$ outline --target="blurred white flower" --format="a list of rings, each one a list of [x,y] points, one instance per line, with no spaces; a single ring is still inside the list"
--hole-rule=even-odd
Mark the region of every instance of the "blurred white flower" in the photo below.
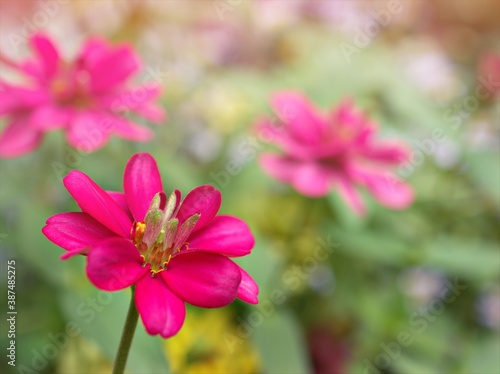
[[[310,275],[308,279],[309,286],[316,292],[321,295],[325,295],[332,294],[334,291],[336,282],[335,281],[335,275],[332,269],[328,266],[324,264],[318,264],[317,269],[313,271]]]
[[[214,160],[219,154],[221,147],[222,143],[221,136],[213,132],[203,128],[199,128],[196,132],[187,142],[187,147],[191,155],[193,155],[197,160],[202,163],[208,163]]]
[[[497,287],[492,290],[488,292],[483,293],[480,297],[476,307],[478,315],[479,322],[484,325],[493,329],[500,330],[500,288]]]
[[[448,169],[454,167],[459,163],[461,156],[462,152],[462,148],[460,144],[453,140],[449,139],[442,144],[438,144],[435,152],[434,153],[434,159],[436,164],[440,167],[444,169]]]
[[[498,132],[497,124],[493,118],[491,120],[483,118],[472,122],[465,134],[465,139],[471,149],[475,150],[479,150],[487,148],[492,149],[499,149],[500,147],[499,130]],[[496,116],[499,114],[495,114],[492,116]]]
[[[455,67],[444,52],[435,44],[427,40],[418,41],[420,40],[411,39],[400,50],[401,59],[406,72],[410,80],[423,91],[429,95],[440,104],[444,104],[464,93],[466,89],[465,85],[460,81]]]
[[[429,269],[419,267],[415,267],[406,270],[402,273],[399,282],[400,287],[404,294],[410,298],[415,303],[420,306],[428,303],[437,297],[438,297],[444,286],[444,277],[439,273]]]

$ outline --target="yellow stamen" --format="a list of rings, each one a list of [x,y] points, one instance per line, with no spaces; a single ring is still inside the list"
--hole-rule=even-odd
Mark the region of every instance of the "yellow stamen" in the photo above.
[[[141,243],[143,238],[146,227],[146,224],[143,222],[137,222],[135,228],[135,233],[134,242],[136,245]]]

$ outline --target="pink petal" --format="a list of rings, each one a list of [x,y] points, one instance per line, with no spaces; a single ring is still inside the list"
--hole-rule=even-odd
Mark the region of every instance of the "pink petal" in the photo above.
[[[289,182],[292,178],[297,169],[297,162],[290,159],[286,157],[270,153],[263,153],[260,157],[259,162],[262,168],[266,173],[282,182]]]
[[[76,112],[71,120],[71,122],[67,132],[67,140],[75,149],[87,152],[92,152],[104,146],[108,142],[110,134],[109,131],[104,131],[102,125],[107,119],[97,113],[89,112]]]
[[[168,338],[174,335],[179,331],[183,324],[185,319],[186,310],[184,302],[171,291],[168,288],[159,275],[154,277],[146,276],[137,283],[135,290],[135,300],[137,308],[147,332],[152,335],[160,334],[164,338]]]
[[[20,63],[20,71],[29,77],[29,76],[33,77],[35,81],[45,84],[48,78],[45,70],[45,66],[39,61],[37,57],[33,58]]]
[[[161,177],[155,159],[150,155],[146,153],[140,153],[134,155],[129,161],[126,166],[124,174],[124,191],[127,203],[133,216],[137,222],[143,221],[150,204],[155,194],[163,190]]]
[[[128,238],[130,234],[130,230],[132,226],[132,222],[125,212],[118,206],[108,194],[85,174],[77,170],[73,170],[64,178],[63,182],[66,188],[76,201],[83,212],[87,213],[103,225],[120,236]]]
[[[139,253],[138,249],[129,241],[121,238],[112,238],[101,242],[95,246],[88,254],[86,271],[89,278],[94,285],[100,289],[110,291],[114,291],[129,287],[134,284],[141,278],[150,273],[150,265],[142,266],[143,260]]]
[[[159,105],[154,104],[149,102],[149,104],[145,104],[135,109],[134,108],[134,112],[143,117],[152,123],[159,124],[167,120],[167,115],[164,109]]]
[[[411,187],[390,174],[387,175],[363,173],[363,182],[378,202],[385,206],[394,209],[405,209],[414,201],[414,194]]]
[[[350,139],[363,142],[370,138],[374,133],[376,129],[376,125],[368,119],[363,112],[359,110],[354,106],[354,102],[350,97],[340,102],[331,114],[330,119],[333,131],[340,132],[339,138]]]
[[[275,94],[271,100],[273,108],[285,125],[288,125],[291,133],[297,140],[312,143],[319,141],[325,126],[324,122],[320,115],[306,97],[298,92],[286,91]]]
[[[292,184],[298,192],[306,196],[315,197],[319,197],[327,195],[332,185],[332,174],[325,169],[314,163],[306,163],[308,164],[303,164],[297,167],[295,174],[293,176]]]
[[[107,108],[111,111],[118,114],[126,113],[132,111],[155,123],[161,122],[165,120],[165,112],[161,106],[153,104],[153,101],[160,95],[160,86],[153,84],[143,84],[123,91],[118,93],[113,92],[109,95],[104,96],[98,99],[99,103],[102,107]]]
[[[352,128],[354,131],[359,130],[359,126],[363,123],[364,117],[358,112],[354,106],[354,101],[350,98],[346,98],[340,102],[337,106],[331,113],[330,119],[332,120],[335,130],[338,130],[342,128]]]
[[[0,80],[0,115],[17,115],[14,112],[22,110],[31,111],[33,108],[47,105],[52,100],[44,89],[36,88],[27,88],[18,86],[14,86],[4,81]]]
[[[180,191],[176,189],[172,192],[175,194],[176,200],[175,208],[174,208],[172,217],[176,217],[177,215],[177,213],[181,203],[182,195]]]
[[[404,163],[407,159],[409,153],[407,148],[402,144],[397,143],[393,142],[379,142],[374,145],[366,146],[360,149],[359,152],[370,161],[379,162],[392,165],[398,165]]]
[[[183,201],[177,214],[177,218],[179,219],[179,225],[183,223],[187,219],[193,215],[198,213],[201,214],[200,218],[195,227],[194,232],[200,229],[210,222],[217,213],[220,207],[222,198],[220,192],[211,185],[203,185],[196,188],[189,192]]]
[[[49,78],[54,75],[58,68],[60,60],[59,53],[55,46],[49,38],[41,33],[36,33],[30,40],[31,45],[37,53],[38,57],[43,65],[44,77]]]
[[[337,189],[338,193],[343,199],[351,208],[358,216],[363,216],[366,212],[365,204],[363,202],[357,191],[355,189],[352,182],[345,176],[338,177]]]
[[[208,308],[219,307],[227,305],[233,301],[236,297],[242,276],[237,265],[225,256],[211,253],[197,252],[182,252],[171,259],[166,270],[160,273],[163,278],[170,289],[182,299],[196,306]]]
[[[254,245],[255,241],[253,236],[247,224],[242,220],[238,218],[230,216],[216,216],[204,227],[191,235],[188,239],[190,249],[213,252],[229,256],[243,256],[249,254]]]
[[[49,105],[40,106],[34,111],[30,118],[30,124],[35,128],[44,131],[46,131],[63,128],[67,125],[70,119],[70,111],[49,104]]]
[[[105,58],[108,52],[111,47],[105,39],[97,37],[88,38],[81,50],[80,55],[78,59],[79,63],[86,69],[89,69],[94,66],[98,64],[101,59]]]
[[[138,57],[131,46],[125,45],[108,48],[105,54],[101,54],[96,62],[88,67],[91,75],[91,88],[93,92],[97,93],[112,89],[121,84],[124,84],[128,78],[138,70],[140,64]]]
[[[237,296],[240,299],[248,303],[253,304],[258,304],[258,297],[259,289],[257,284],[249,274],[244,270],[240,266],[240,271],[242,276],[240,285],[239,286]]]
[[[17,157],[33,151],[40,143],[42,139],[42,134],[40,131],[33,128],[29,125],[24,117],[20,118],[17,118],[5,128],[0,136],[0,157],[7,158]]]
[[[314,144],[310,144],[301,140],[296,139],[287,129],[288,128],[278,127],[268,120],[263,120],[255,125],[258,132],[258,136],[270,143],[274,144],[281,148],[288,155],[298,160],[309,160],[315,156],[315,152],[321,145],[321,143]]]
[[[130,219],[132,222],[134,219],[129,209],[128,205],[126,201],[126,198],[124,193],[112,191],[106,191],[106,192],[113,200],[127,215]]]
[[[85,247],[87,248],[84,248],[69,250],[61,255],[60,258],[62,260],[66,260],[73,257],[77,255],[88,255],[89,252],[91,248],[89,247]]]
[[[114,117],[109,117],[111,121],[111,129],[114,134],[119,137],[132,141],[143,142],[151,140],[153,136],[152,130],[146,127],[138,125],[126,119],[116,116],[112,116]]]
[[[57,245],[69,251],[83,249],[94,245],[108,238],[116,237],[116,234],[99,223],[87,213],[77,212],[72,212],[68,213],[61,213],[53,216],[48,219],[46,225],[42,230],[43,234],[50,240]]]

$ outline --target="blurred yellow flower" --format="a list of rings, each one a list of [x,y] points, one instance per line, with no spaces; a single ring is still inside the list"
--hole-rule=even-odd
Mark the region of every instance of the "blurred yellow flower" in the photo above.
[[[219,374],[229,373],[250,374],[260,372],[260,357],[254,346],[247,340],[243,341],[235,346],[229,347],[223,337],[225,333],[230,333],[234,328],[231,312],[224,309],[217,310],[205,310],[189,316],[179,334],[164,341],[164,351],[170,365],[171,373],[186,374],[194,373]]]
[[[231,133],[238,129],[245,120],[245,117],[249,115],[251,108],[246,98],[235,90],[227,89],[223,87],[210,90],[203,98],[203,105],[206,117],[212,129],[219,133],[224,134]]]
[[[56,372],[63,374],[85,374],[89,373],[100,374],[110,373],[112,369],[112,363],[106,359],[97,344],[93,341],[80,336],[72,339],[69,339],[68,346],[64,348],[64,354],[59,355],[56,366]]]

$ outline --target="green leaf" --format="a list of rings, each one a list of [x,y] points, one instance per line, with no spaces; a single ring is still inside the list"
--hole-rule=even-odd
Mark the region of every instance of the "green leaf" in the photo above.
[[[338,221],[341,226],[353,231],[361,229],[365,224],[367,218],[358,216],[344,200],[340,196],[336,191],[332,191],[327,197],[327,200],[334,214]]]
[[[468,373],[495,374],[500,373],[500,361],[499,357],[500,347],[500,337],[498,334],[495,336],[484,337],[473,340],[470,346],[470,353],[466,355],[464,367],[460,372],[465,374]]]
[[[307,358],[307,354],[304,345],[305,339],[297,322],[290,312],[279,311],[268,317],[264,317],[262,325],[254,327],[253,340],[258,344],[263,362],[263,372],[272,373],[303,374],[312,372]]]
[[[332,236],[341,243],[338,250],[350,255],[364,258],[364,259],[376,261],[387,264],[401,264],[413,257],[414,253],[409,246],[396,239],[390,237],[384,233],[369,231],[354,234],[334,227],[330,229]]]
[[[424,247],[425,263],[439,268],[450,275],[462,276],[474,280],[483,280],[494,279],[500,276],[500,257],[498,254],[498,247],[495,243],[461,240],[453,238],[441,238],[430,242]]]
[[[498,207],[500,204],[500,155],[496,152],[476,152],[474,153],[470,153],[466,156],[467,166],[467,173],[472,178],[476,185],[484,191]]]
[[[81,329],[80,333],[96,342],[106,357],[113,363],[117,351],[125,320],[131,295],[128,291],[115,292],[111,293],[97,290],[89,285],[85,290],[69,290],[61,294],[61,303],[68,320],[75,324]],[[139,320],[128,359],[126,371],[131,374],[166,372],[167,366],[161,345],[161,338],[148,335]]]

